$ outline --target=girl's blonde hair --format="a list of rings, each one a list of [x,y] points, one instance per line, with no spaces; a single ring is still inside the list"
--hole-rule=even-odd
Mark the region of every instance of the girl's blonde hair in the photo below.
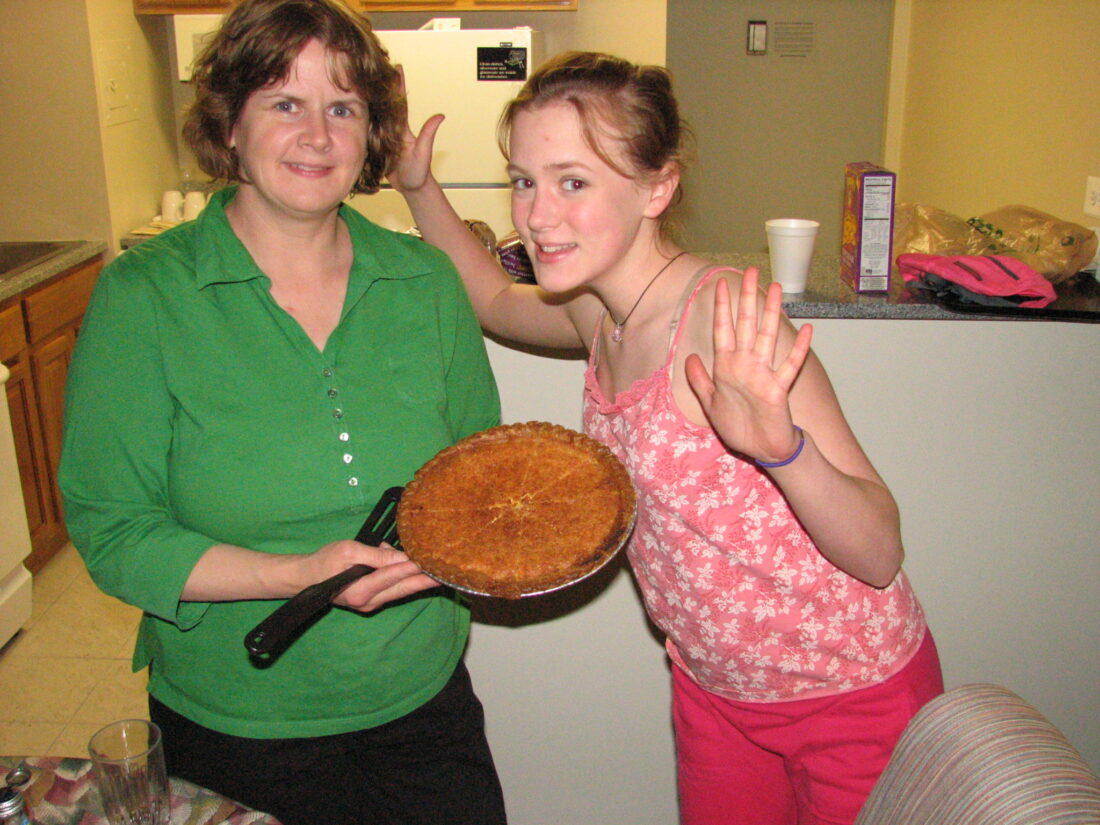
[[[691,136],[690,129],[680,116],[669,73],[664,67],[634,64],[623,59],[602,53],[573,51],[563,53],[547,61],[532,74],[517,97],[505,107],[498,126],[498,143],[506,158],[515,117],[521,112],[560,102],[570,104],[577,113],[586,143],[604,162],[626,177],[637,178],[658,174],[668,167],[683,169]],[[607,150],[608,140],[621,143],[631,168],[623,168]],[[682,192],[678,186],[674,202],[681,200]]]

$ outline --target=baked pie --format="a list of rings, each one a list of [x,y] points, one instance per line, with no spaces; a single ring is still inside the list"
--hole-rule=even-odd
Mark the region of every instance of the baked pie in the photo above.
[[[397,527],[403,550],[429,575],[458,589],[484,595],[513,598],[545,592],[574,582],[597,570],[621,548],[634,524],[635,492],[625,468],[604,445],[574,430],[541,421],[495,427],[472,435],[441,451],[418,471],[403,492],[397,514]]]

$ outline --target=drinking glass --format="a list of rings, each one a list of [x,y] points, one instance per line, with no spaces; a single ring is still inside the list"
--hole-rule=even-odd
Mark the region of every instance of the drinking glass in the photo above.
[[[110,825],[168,825],[170,810],[170,797],[160,729],[151,721],[139,719],[126,719],[109,724],[93,735],[89,742],[89,751],[104,812]]]

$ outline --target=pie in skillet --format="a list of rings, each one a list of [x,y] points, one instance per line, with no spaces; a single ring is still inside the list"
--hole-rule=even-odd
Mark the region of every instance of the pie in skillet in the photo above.
[[[430,575],[461,590],[511,599],[543,592],[577,581],[600,567],[620,549],[634,524],[635,492],[623,465],[604,445],[576,431],[541,421],[494,427],[468,437],[443,450],[419,470],[405,489],[397,510],[397,528],[403,550]]]

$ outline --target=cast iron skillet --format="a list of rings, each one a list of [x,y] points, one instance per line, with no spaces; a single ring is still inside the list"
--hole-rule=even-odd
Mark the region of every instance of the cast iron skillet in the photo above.
[[[282,605],[246,635],[244,643],[254,661],[262,665],[269,664],[314,621],[331,606],[332,599],[352,582],[374,570],[369,565],[357,564],[329,578],[304,589]],[[396,512],[404,487],[392,487],[384,492],[354,540],[377,547],[383,541],[401,550],[399,538],[396,531]],[[572,585],[594,574],[608,563],[627,541],[633,526],[637,506],[630,515],[628,526],[618,546],[606,554],[600,562],[574,579],[541,590],[521,593],[522,597],[536,596],[551,593]],[[425,569],[427,574],[444,586],[469,595],[491,597],[491,594],[449,581]]]

